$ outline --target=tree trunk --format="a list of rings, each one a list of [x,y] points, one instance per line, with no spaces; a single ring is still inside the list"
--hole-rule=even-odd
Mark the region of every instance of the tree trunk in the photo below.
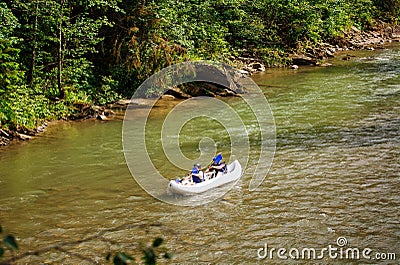
[[[37,42],[37,38],[38,18],[38,8],[39,0],[36,0],[35,9],[35,18],[34,25],[33,40],[33,44],[31,57],[31,61],[30,68],[28,72],[27,80],[30,85],[32,85],[34,78],[35,69],[36,63],[36,56]]]
[[[63,6],[64,0],[61,0],[60,3],[60,16],[58,40],[59,44],[58,49],[58,69],[57,82],[59,93],[59,97],[60,99],[64,99],[65,95],[65,92],[62,85],[62,67],[63,63],[62,44],[62,37],[63,13]]]

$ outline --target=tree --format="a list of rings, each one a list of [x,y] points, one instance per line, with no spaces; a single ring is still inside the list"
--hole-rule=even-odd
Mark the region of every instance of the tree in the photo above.
[[[113,28],[103,28],[102,35],[106,38],[101,44],[101,52],[100,56],[94,58],[95,65],[99,75],[109,76],[110,75],[119,82],[119,87],[118,92],[126,96],[131,96],[134,91],[144,80],[157,71],[167,66],[186,59],[186,49],[177,43],[170,41],[164,33],[162,26],[165,21],[158,12],[158,5],[163,4],[153,2],[128,0],[121,3],[120,6],[123,12],[116,11],[108,13],[108,17],[112,18]]]
[[[15,28],[19,26],[17,19],[10,10],[5,3],[0,3],[0,97],[4,93],[9,90],[13,87],[21,82],[21,78],[23,74],[19,69],[18,58],[19,49],[15,48],[16,42],[17,44],[17,39],[13,36]]]
[[[97,35],[102,26],[111,26],[106,17],[101,15],[101,9],[110,8],[117,8],[117,0],[98,1],[53,0],[49,1],[32,0],[28,1],[17,0],[13,2],[13,7],[18,17],[23,21],[24,27],[18,31],[19,37],[23,38],[22,53],[30,58],[30,62],[24,61],[24,65],[29,69],[28,83],[41,87],[49,96],[56,96],[61,99],[65,98],[66,89],[74,90],[79,89],[87,90],[91,87],[92,71],[93,65],[89,59],[92,54],[97,52],[97,46],[103,39]]]

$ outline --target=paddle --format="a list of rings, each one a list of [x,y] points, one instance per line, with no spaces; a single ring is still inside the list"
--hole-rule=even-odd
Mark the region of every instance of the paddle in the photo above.
[[[214,162],[218,162],[217,163],[221,161],[222,159],[222,154],[220,153],[218,153],[208,165],[205,169],[204,167],[203,174],[203,180],[204,178],[204,174],[209,174],[209,172],[207,172],[214,163]],[[217,172],[218,171],[214,171],[211,178],[215,177]],[[209,176],[208,178],[210,178]]]
[[[217,156],[214,157],[212,161],[208,164],[209,165],[205,167],[204,170],[208,169],[214,162],[214,158],[216,158],[216,160],[222,160],[222,154],[220,153],[218,153]]]
[[[205,180],[204,178],[205,170],[209,169],[210,167],[214,162],[215,161],[219,161],[222,160],[222,154],[220,153],[218,153],[217,156],[216,155],[213,159],[204,169],[200,169],[203,173],[203,181]],[[189,177],[192,171],[190,169],[189,173]],[[214,159],[215,157],[215,160]]]

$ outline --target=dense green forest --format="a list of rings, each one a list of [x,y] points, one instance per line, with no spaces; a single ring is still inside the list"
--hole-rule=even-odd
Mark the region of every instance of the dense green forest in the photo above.
[[[154,72],[171,64],[187,60],[210,59],[230,63],[239,56],[252,56],[269,66],[287,63],[287,54],[343,35],[344,31],[354,26],[360,29],[368,29],[378,19],[394,24],[399,24],[400,0],[266,0],[251,1],[241,0],[160,0],[156,1],[142,0],[2,0],[0,7],[0,128],[22,131],[32,129],[44,120],[72,117],[81,111],[82,106],[112,102],[122,97],[130,97],[138,85]]]

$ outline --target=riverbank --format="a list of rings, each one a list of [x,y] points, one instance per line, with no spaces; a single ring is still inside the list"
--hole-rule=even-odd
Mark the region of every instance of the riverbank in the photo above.
[[[319,44],[314,47],[303,50],[299,50],[288,55],[287,60],[291,63],[285,66],[294,69],[304,66],[320,66],[324,67],[332,65],[326,60],[336,57],[338,53],[343,54],[343,51],[366,50],[382,49],[388,44],[395,42],[400,42],[400,26],[389,25],[383,22],[379,22],[369,31],[362,31],[353,26],[349,31],[343,33],[343,37],[338,37],[334,39],[329,43],[325,42]],[[181,87],[171,89],[163,96],[162,100],[181,99],[185,99],[196,96],[207,96],[216,97],[237,96],[236,92],[221,86],[205,83],[201,84],[191,84]],[[75,108],[77,111],[74,115],[64,118],[64,120],[98,119],[104,121],[112,119],[115,113],[114,109],[123,109],[129,104],[129,100],[120,100],[116,102],[102,106],[98,106],[87,104],[76,104]],[[44,121],[33,130],[21,129],[13,130],[0,128],[0,147],[9,145],[15,142],[30,140],[40,134],[44,133],[50,121]],[[258,58],[251,58],[237,57],[233,62],[240,69],[240,74],[245,75],[250,75],[264,71],[268,68]],[[346,55],[341,58],[344,60],[350,60],[351,56]],[[281,67],[278,64],[273,67]]]
[[[23,141],[28,141],[46,132],[47,127],[52,123],[60,120],[45,120],[41,124],[32,129],[23,128],[21,127],[13,130],[8,128],[0,128],[0,148],[7,146],[11,144]],[[104,106],[99,106],[87,104],[75,104],[74,108],[75,108],[76,113],[62,119],[61,120],[68,121],[75,121],[89,119],[107,120],[112,119],[115,113],[112,108],[116,109],[125,107],[122,105],[115,104],[111,104]]]
[[[392,26],[383,22],[379,22],[371,31],[362,31],[355,27],[353,27],[348,31],[344,33],[343,37],[337,37],[330,43],[321,43],[321,45],[314,48],[308,49],[304,55],[293,54],[292,59],[293,65],[305,65],[328,66],[325,61],[330,58],[333,58],[337,52],[356,50],[368,50],[383,49],[387,43],[400,42],[400,26]],[[345,56],[345,60],[350,58]]]
[[[336,37],[329,42],[322,42],[304,49],[305,48],[300,48],[288,54],[284,61],[289,63],[286,65],[275,65],[272,67],[290,67],[297,70],[299,66],[320,66],[322,67],[331,66],[331,64],[326,62],[328,60],[335,57],[337,52],[360,50],[368,50],[383,49],[388,44],[395,42],[400,42],[400,26],[396,25],[392,25],[381,21],[378,21],[374,27],[367,31],[363,31],[353,26],[351,29],[343,33],[342,37]],[[265,71],[268,67],[263,64],[258,58],[249,58],[237,57],[235,59],[237,65],[241,65],[244,73],[251,75],[255,73]],[[343,60],[349,60],[350,56],[344,56]]]

